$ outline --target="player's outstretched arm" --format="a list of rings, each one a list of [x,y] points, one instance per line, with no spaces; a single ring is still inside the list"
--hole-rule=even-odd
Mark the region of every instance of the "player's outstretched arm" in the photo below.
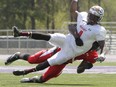
[[[76,13],[77,9],[77,6],[78,0],[72,0],[71,3],[70,10],[70,14],[71,22],[76,22],[77,20],[77,18],[78,14]]]
[[[103,52],[104,47],[105,43],[105,40],[101,40],[103,41],[98,41],[98,43],[100,47],[101,51],[100,52],[101,55]]]

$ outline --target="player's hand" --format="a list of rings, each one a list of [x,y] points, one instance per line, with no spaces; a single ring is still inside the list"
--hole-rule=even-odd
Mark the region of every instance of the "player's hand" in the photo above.
[[[13,70],[13,75],[18,76],[25,75],[29,73],[24,70],[15,70],[14,72]]]
[[[95,59],[96,61],[101,63],[102,62],[107,58],[105,56],[103,52],[101,55],[100,55],[96,58]]]
[[[77,33],[77,28],[75,24],[69,24],[68,27],[70,33],[74,36],[75,40],[77,46],[83,46],[83,42],[80,38],[80,36],[78,32]]]
[[[12,27],[13,31],[13,36],[15,37],[19,37],[20,35],[20,33],[17,27],[15,26]]]
[[[78,2],[78,0],[74,0],[72,1]]]

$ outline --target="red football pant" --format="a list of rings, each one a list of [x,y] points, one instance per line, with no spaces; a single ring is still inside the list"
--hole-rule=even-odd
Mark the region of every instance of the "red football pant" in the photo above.
[[[69,60],[67,64],[64,64],[60,65],[50,66],[47,70],[42,76],[42,78],[45,82],[46,81],[50,79],[58,76],[62,73],[62,71],[66,65],[71,62],[73,61],[71,60]],[[45,50],[41,50],[43,51],[40,51],[37,53],[33,55],[29,56],[28,61],[29,63],[33,64],[37,64],[45,61],[53,55],[54,55],[54,52],[52,51],[48,53],[47,52],[49,51]],[[96,51],[88,51],[88,52],[82,55],[75,58],[75,60],[83,60],[87,61],[91,63],[95,63],[95,62],[94,58],[98,57],[98,55]],[[57,48],[56,52],[57,52],[61,49]]]

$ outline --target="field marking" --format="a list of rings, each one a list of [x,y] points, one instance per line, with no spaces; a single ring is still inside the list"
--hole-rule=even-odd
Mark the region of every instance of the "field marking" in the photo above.
[[[94,66],[93,68],[85,71],[84,73],[97,73],[112,74],[116,74],[116,66]],[[12,73],[13,70],[21,69],[22,70],[29,68],[31,67],[29,66],[19,66],[21,67],[17,66],[19,67],[15,66],[0,66],[0,73]],[[66,66],[66,68],[64,68],[63,73],[76,73],[76,68],[78,67],[74,66]],[[104,61],[112,62],[116,62],[116,57],[115,59],[116,55],[106,55],[106,60]],[[5,60],[11,55],[0,55],[0,60]],[[44,70],[42,71],[36,72],[39,73],[43,73],[46,71]]]
[[[100,73],[107,74],[116,74],[116,66],[95,66],[91,69],[89,69],[84,72],[86,74],[92,74],[90,73],[94,74],[98,74]],[[17,66],[19,67],[15,66],[0,66],[0,73],[12,73],[12,71],[17,70],[22,70],[27,69],[32,67],[26,66]],[[64,68],[63,73],[76,74],[76,67],[74,66],[66,66],[66,68]],[[46,69],[38,72],[35,73],[44,73]]]

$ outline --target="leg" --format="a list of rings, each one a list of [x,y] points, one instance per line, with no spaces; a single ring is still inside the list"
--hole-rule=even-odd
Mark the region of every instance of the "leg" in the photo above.
[[[5,65],[8,65],[15,61],[19,59],[20,52],[16,52],[16,53],[12,55],[9,57],[8,58],[5,62]]]
[[[86,53],[75,58],[77,60],[83,60],[80,65],[79,65],[77,69],[77,73],[81,73],[85,71],[85,69],[91,69],[93,67],[93,63],[97,62],[95,60],[96,57],[98,57],[98,55],[96,51],[95,50],[93,51],[89,51]]]
[[[67,59],[68,56],[70,56],[70,54],[67,54],[65,51],[68,51],[65,49],[65,50],[62,50],[56,53],[55,55],[52,56],[51,58],[50,58],[36,66],[35,68],[29,69],[28,70],[24,70],[24,71],[15,71],[13,72],[14,75],[18,75],[19,76],[19,75],[25,75],[32,72],[39,71],[44,69],[50,66],[49,66],[58,65],[65,63],[68,59]],[[65,39],[65,35],[63,35],[63,38],[61,34],[59,35],[59,34],[56,34],[57,35],[53,34],[53,36],[52,36],[53,38],[51,40],[54,41],[54,39],[56,40],[54,43],[58,40],[55,39],[57,38],[62,41],[62,43],[59,42],[59,45],[61,45],[62,44],[62,46],[64,46],[63,42],[64,42]],[[60,39],[58,37],[61,37]],[[53,37],[56,37],[56,38]],[[67,56],[67,55],[69,55]],[[55,35],[55,36],[54,35]],[[60,35],[61,35],[61,36]],[[61,38],[62,38],[62,39]],[[72,55],[71,55],[72,56]],[[70,58],[70,57],[69,57]],[[49,60],[50,59],[50,60]]]
[[[48,59],[45,61],[37,65],[35,68],[23,70],[24,71],[14,71],[13,74],[17,76],[21,75],[25,75],[30,73],[33,72],[42,70],[50,66],[56,65],[60,65],[66,62],[68,60],[62,57],[66,57],[68,55],[66,54],[65,54],[61,51],[57,53],[50,58],[50,60]],[[63,54],[63,55],[62,56],[62,54]]]
[[[60,33],[50,34],[44,34],[32,32],[20,32],[17,27],[14,26],[13,29],[14,37],[24,36],[29,37],[33,39],[39,40],[43,40],[48,41],[52,43],[53,46],[53,43],[56,47],[57,46],[61,47],[63,45],[66,38],[66,36],[65,35]]]
[[[54,47],[48,50],[44,50],[40,51],[37,53],[33,55],[32,55],[28,58],[28,62],[32,64],[36,64],[41,63],[45,61],[49,58],[55,54],[59,51],[60,51],[60,48],[56,47]]]
[[[51,37],[49,34],[43,34],[39,33],[25,32],[20,32],[16,26],[15,27],[14,25],[13,30],[14,37],[25,36],[35,39],[40,40],[44,40],[48,41]]]
[[[61,64],[63,65],[50,66],[46,72],[41,76],[40,77],[36,76],[35,76],[31,78],[25,78],[21,79],[21,82],[24,83],[31,83],[29,82],[36,83],[42,83],[48,81],[48,80],[58,76],[61,74],[63,69],[66,65],[67,64]]]
[[[41,63],[35,67],[30,69],[20,70],[13,71],[13,73],[15,76],[26,75],[30,73],[42,70],[50,66],[51,65],[47,62],[49,61],[46,61]]]
[[[16,53],[12,55],[9,57],[8,58],[5,62],[5,65],[8,65],[19,59],[25,60],[28,61],[28,59],[29,59],[31,55],[29,54],[20,54],[20,52],[16,52]],[[43,50],[42,52],[38,52],[39,56],[38,54],[38,58],[41,53],[42,55]]]
[[[60,51],[60,48],[56,47],[54,47],[48,50],[43,50],[38,52],[33,55],[27,54],[20,54],[20,52],[18,52],[11,56],[6,60],[5,65],[11,64],[13,62],[19,59],[25,60],[32,64],[37,64],[43,62],[52,56],[59,51]]]
[[[62,71],[66,65],[67,64],[64,64],[60,65],[50,66],[46,72],[42,75],[42,78],[44,82],[47,81],[52,78],[59,76],[62,72]]]
[[[33,32],[20,32],[17,27],[14,26],[13,29],[14,37],[24,36],[32,38],[32,39],[41,40],[49,41],[53,44],[57,46],[62,46],[65,40],[66,36],[63,34],[58,33],[52,34],[45,34]]]
[[[42,57],[40,56],[43,54],[46,52],[47,52],[47,50],[43,50],[41,51],[40,51],[33,55],[27,54],[21,54],[18,52],[17,52],[11,56],[9,57],[8,58],[5,63],[5,65],[11,64],[13,62],[19,59],[21,59],[27,61],[32,64],[37,64],[42,62],[46,60],[51,56],[53,55],[49,55],[53,53],[51,53],[46,55]]]
[[[13,73],[15,76],[26,75],[30,73],[38,71],[43,70],[50,66],[49,62],[47,61],[45,61],[41,63],[34,68],[22,70],[13,71]]]

